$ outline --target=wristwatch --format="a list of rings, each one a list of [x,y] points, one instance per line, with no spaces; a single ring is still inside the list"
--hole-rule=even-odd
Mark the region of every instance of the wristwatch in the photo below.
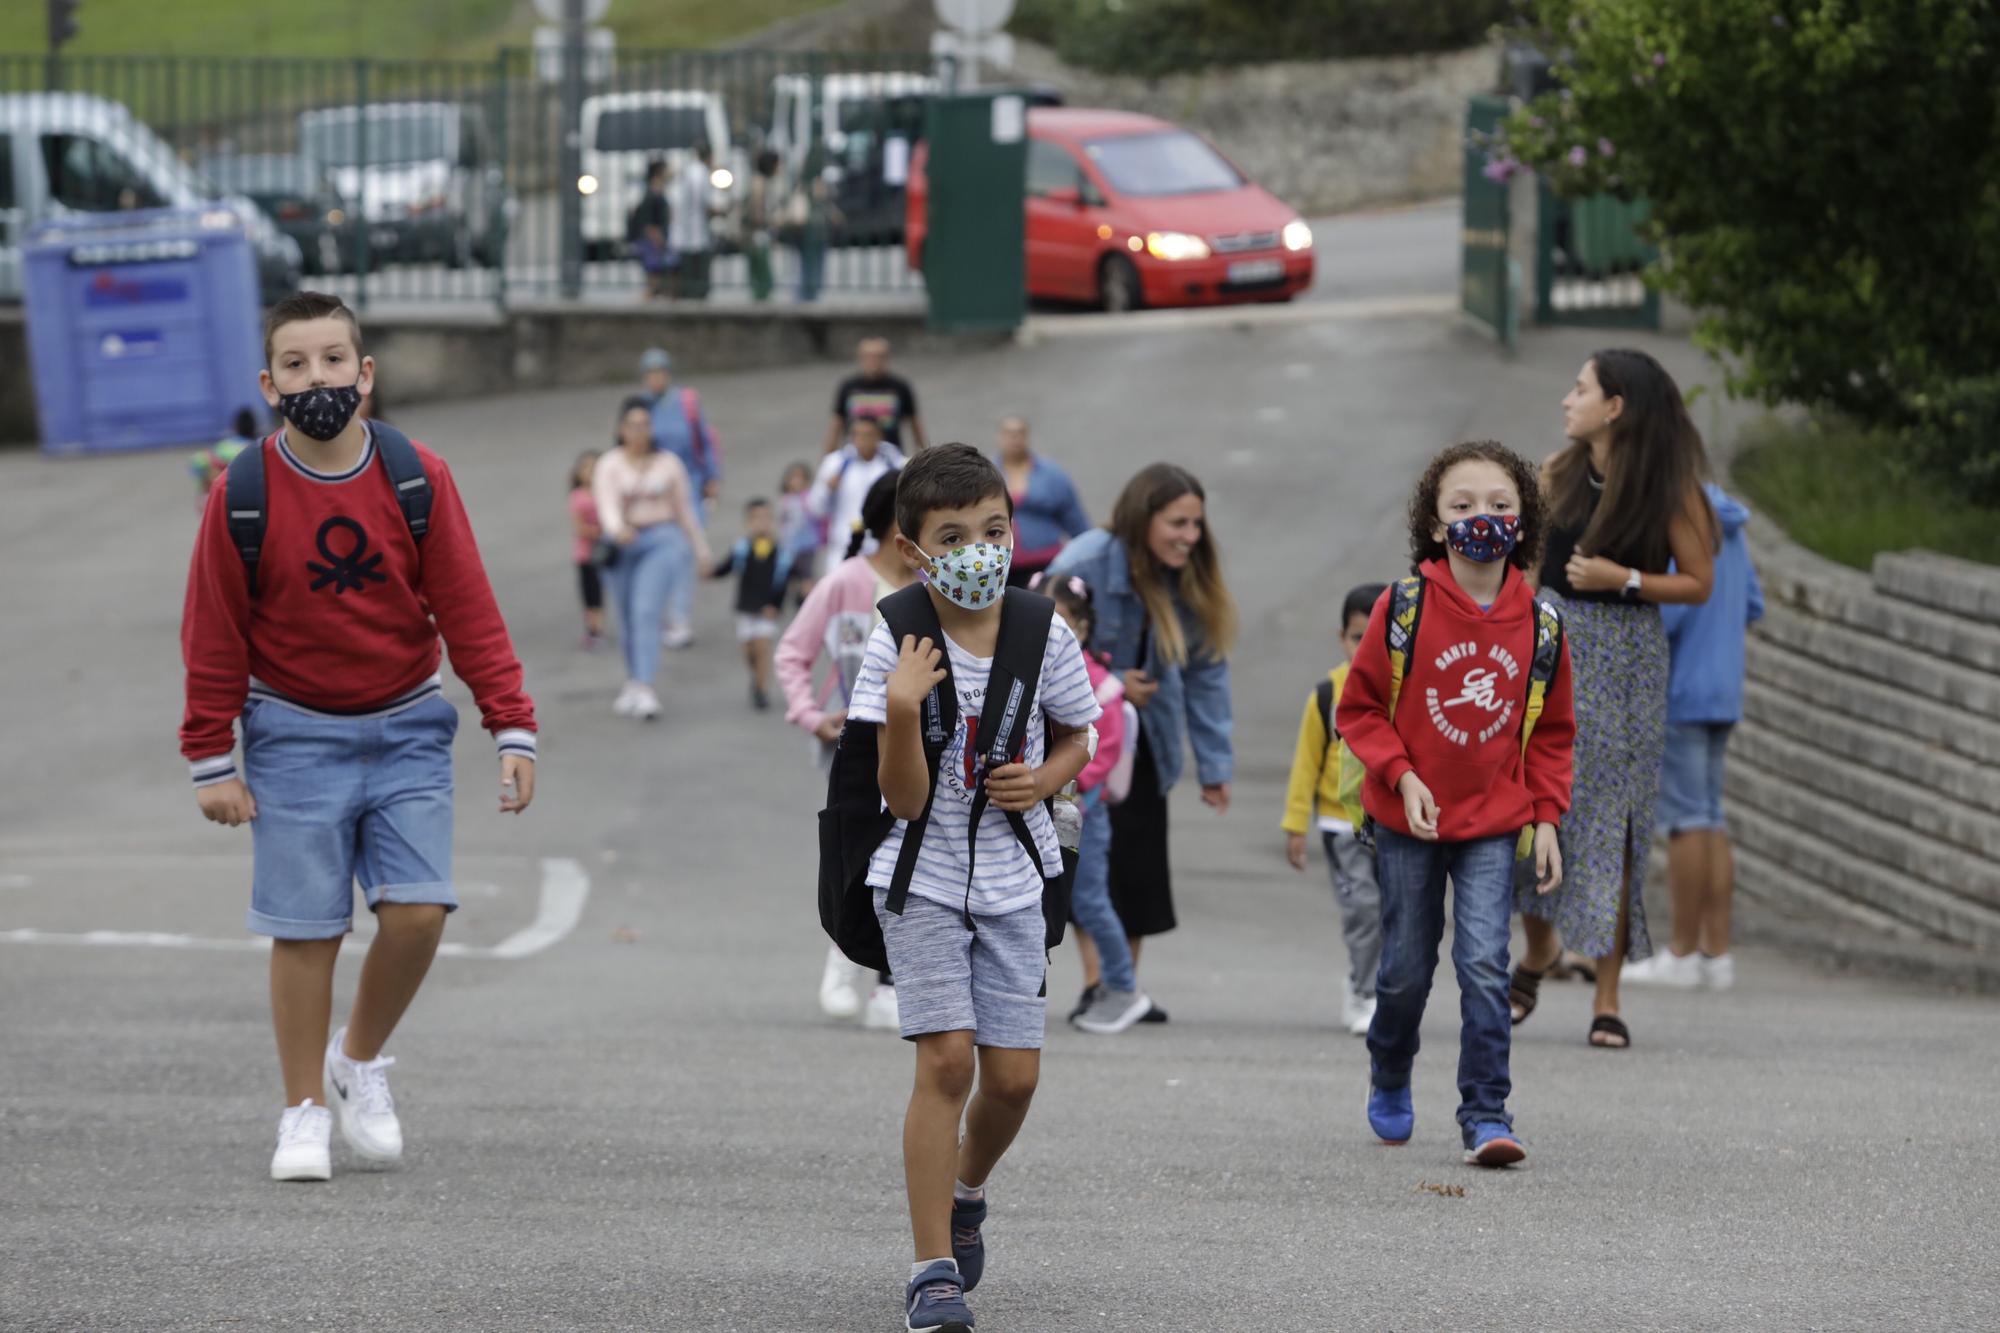
[[[1637,567],[1629,569],[1627,578],[1623,586],[1623,596],[1628,600],[1635,600],[1639,597],[1642,587],[1642,573]]]

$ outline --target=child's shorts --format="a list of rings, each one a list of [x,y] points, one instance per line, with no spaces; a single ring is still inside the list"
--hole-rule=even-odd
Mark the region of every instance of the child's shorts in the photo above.
[[[1657,820],[1669,835],[1697,830],[1723,830],[1726,826],[1723,804],[1725,750],[1734,725],[1730,723],[1674,723],[1667,728]]]
[[[1046,1020],[1046,927],[1039,903],[1002,916],[974,916],[976,931],[967,931],[962,911],[909,893],[901,916],[886,911],[886,890],[876,889],[875,899],[897,995],[902,1035],[906,1040],[937,1032],[972,1030],[976,1046],[1012,1049],[1040,1049],[1044,1043]]]
[[[255,803],[252,901],[246,924],[251,932],[287,940],[334,939],[351,931],[354,882],[359,881],[370,909],[388,903],[457,906],[452,886],[453,794],[452,747],[458,723],[456,708],[439,694],[397,712],[359,718],[312,713],[270,700],[252,699],[242,715],[244,777]]]
[[[777,636],[779,626],[776,619],[753,614],[739,613],[736,617],[736,633],[739,642],[748,642],[758,639],[771,639]]]

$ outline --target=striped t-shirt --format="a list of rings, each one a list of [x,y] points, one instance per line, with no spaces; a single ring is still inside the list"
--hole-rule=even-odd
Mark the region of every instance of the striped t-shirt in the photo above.
[[[909,892],[955,908],[967,903],[967,843],[974,777],[971,764],[983,751],[975,736],[982,713],[993,659],[972,656],[946,635],[945,643],[958,704],[958,725],[942,756],[930,821],[916,859]],[[1047,807],[1036,803],[1024,815],[1043,862],[1041,869],[1032,864],[1002,811],[989,804],[978,829],[977,878],[970,891],[970,909],[974,915],[995,916],[1040,904],[1044,877],[1060,874],[1062,860]],[[1047,718],[1060,725],[1081,728],[1101,715],[1080,648],[1068,625],[1059,616],[1052,621],[1038,686],[1027,720],[1022,761],[1032,768],[1045,762]],[[849,720],[881,724],[886,722],[886,681],[897,661],[897,647],[886,624],[875,626],[849,707]],[[866,882],[879,889],[890,886],[908,824],[899,820],[872,857]]]

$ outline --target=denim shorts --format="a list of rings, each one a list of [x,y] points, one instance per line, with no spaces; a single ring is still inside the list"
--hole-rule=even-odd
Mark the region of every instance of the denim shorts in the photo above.
[[[1725,750],[1733,728],[1733,723],[1672,723],[1667,729],[1661,779],[1658,821],[1670,836],[1677,833],[1726,828],[1723,801]]]
[[[977,1046],[1011,1049],[1041,1049],[1046,1025],[1046,927],[1040,903],[1000,916],[974,916],[975,930],[968,931],[961,910],[909,893],[901,916],[886,911],[886,890],[875,890],[876,908],[896,989],[902,1037],[908,1039],[939,1032],[971,1030]]]
[[[361,718],[312,713],[267,699],[252,699],[242,716],[244,778],[255,802],[253,886],[246,927],[253,933],[289,940],[337,938],[351,930],[354,886],[358,879],[370,909],[388,903],[457,906],[452,886],[453,796],[452,746],[458,723],[457,710],[439,694],[397,712]]]

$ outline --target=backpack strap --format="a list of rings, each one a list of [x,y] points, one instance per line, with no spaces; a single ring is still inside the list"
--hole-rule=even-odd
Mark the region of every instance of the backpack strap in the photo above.
[[[1565,631],[1561,613],[1552,603],[1538,599],[1536,605],[1536,635],[1529,676],[1528,695],[1522,730],[1522,750],[1525,755],[1534,727],[1545,706],[1546,696],[1560,663]]]
[[[413,538],[420,546],[428,530],[434,492],[418,454],[408,437],[394,427],[378,421],[371,421],[369,425],[381,463],[391,482],[397,501]]]
[[[1410,575],[1391,584],[1387,633],[1387,645],[1390,664],[1390,685],[1388,713],[1392,720],[1416,641],[1423,606],[1424,580],[1421,575]]]
[[[957,729],[957,696],[950,672],[949,653],[926,585],[915,582],[882,599],[878,607],[898,649],[904,637],[929,638],[940,652],[940,668],[946,674],[926,698],[922,716],[922,739],[931,787],[922,814],[907,825],[885,904],[888,911],[901,915],[907,900],[908,888],[935,799],[938,771],[945,751]]]
[[[1023,753],[1029,716],[1035,701],[1054,612],[1053,598],[1013,587],[1003,592],[999,635],[976,737],[983,747],[975,769],[976,784],[969,819],[965,918],[968,929],[972,929],[969,901],[976,858],[978,830],[990,802],[984,776]],[[1004,817],[1041,877],[1047,878],[1038,847],[1021,811],[1005,811]]]
[[[1321,679],[1315,689],[1315,696],[1323,726],[1323,740],[1321,766],[1324,767],[1325,756],[1337,734],[1334,725],[1334,694],[1332,678],[1331,674]]]
[[[228,465],[225,476],[225,510],[228,531],[245,568],[249,596],[254,599],[260,595],[258,569],[268,524],[267,494],[264,457],[266,441],[261,441],[239,453]]]

